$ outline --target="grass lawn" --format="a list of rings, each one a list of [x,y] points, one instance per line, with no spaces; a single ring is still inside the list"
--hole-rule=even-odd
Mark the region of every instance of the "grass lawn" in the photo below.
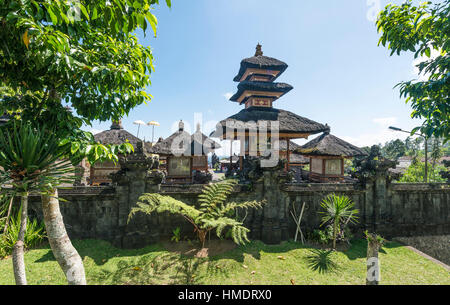
[[[165,250],[162,245],[153,245],[139,250],[123,250],[112,247],[108,242],[95,240],[74,241],[75,246],[83,257],[88,284],[240,284],[244,285],[253,284],[365,284],[366,266],[366,241],[356,239],[349,250],[331,254],[339,268],[325,273],[313,270],[309,267],[307,258],[312,248],[288,241],[280,245],[270,246],[256,241],[221,254],[207,258],[193,258]],[[381,284],[450,284],[450,273],[443,267],[394,242],[389,242],[380,253],[381,267]],[[25,256],[28,284],[66,284],[65,279],[48,246],[28,251]],[[0,284],[14,284],[11,258],[0,260]]]

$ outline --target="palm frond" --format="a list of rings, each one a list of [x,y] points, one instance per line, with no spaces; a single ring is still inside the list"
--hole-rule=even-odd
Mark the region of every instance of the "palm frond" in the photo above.
[[[15,122],[12,127],[0,131],[0,147],[2,147],[0,154],[0,180],[2,184],[10,184],[14,187],[11,191],[16,193],[34,191],[44,191],[49,188],[53,188],[63,183],[71,183],[76,177],[70,175],[74,170],[69,161],[63,160],[63,151],[60,146],[58,139],[53,135],[51,131],[45,128],[37,128],[28,123],[22,123],[18,126]]]

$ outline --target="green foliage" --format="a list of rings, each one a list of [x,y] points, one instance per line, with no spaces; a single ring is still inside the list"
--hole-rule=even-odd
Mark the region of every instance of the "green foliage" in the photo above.
[[[92,134],[80,131],[81,126],[95,120],[103,121],[120,118],[128,114],[131,109],[152,99],[145,90],[150,84],[150,74],[153,69],[153,57],[151,48],[142,46],[138,41],[135,32],[141,30],[146,33],[149,27],[156,36],[157,18],[151,13],[154,6],[159,4],[159,0],[121,0],[107,1],[99,0],[59,1],[47,0],[32,1],[20,0],[0,0],[0,109],[0,113],[14,113],[13,119],[32,122],[38,125],[59,126],[54,131],[54,136],[71,144],[68,155],[75,154],[73,162],[80,159],[85,152],[90,162],[104,158],[116,161],[117,152],[115,147],[102,146],[94,142]],[[76,111],[76,116],[66,109],[66,104]],[[167,5],[171,6],[171,0],[166,0]]]
[[[333,241],[333,227],[332,225],[328,225],[323,229],[316,229],[312,231],[312,232],[308,234],[308,239],[323,245],[326,245],[331,244],[329,243]],[[344,226],[341,230],[338,234],[337,233],[336,240],[340,242],[345,242],[349,243],[349,242],[353,237],[352,233],[348,227]]]
[[[220,166],[220,162],[219,162],[220,160],[218,156],[214,153],[213,154],[211,159],[212,167],[216,170],[218,170]]]
[[[27,193],[33,190],[44,191],[55,187],[59,184],[72,181],[73,180],[66,175],[74,171],[69,162],[61,159],[64,155],[64,151],[59,144],[59,141],[53,137],[51,130],[35,128],[30,124],[23,123],[18,126],[14,125],[12,130],[9,129],[4,132],[0,132],[0,146],[2,149],[0,152],[0,185],[7,183],[13,186],[12,192],[15,194],[22,194]]]
[[[405,143],[401,140],[397,139],[392,141],[388,142],[383,146],[381,151],[383,156],[384,157],[391,160],[396,160],[400,157],[405,155],[406,151],[406,147]]]
[[[432,135],[443,138],[448,142],[450,131],[450,105],[449,101],[450,83],[450,17],[450,0],[445,0],[440,3],[432,5],[430,1],[414,6],[411,0],[407,0],[401,5],[390,4],[378,15],[377,28],[381,35],[379,43],[391,50],[391,54],[405,52],[414,52],[414,57],[425,56],[428,59],[416,65],[422,75],[430,75],[426,81],[411,81],[403,82],[397,85],[400,89],[400,95],[406,98],[413,108],[412,117],[424,120],[423,125],[414,129],[413,134],[419,130],[428,137]],[[439,55],[435,58],[431,57],[431,50],[436,50]]]
[[[338,269],[338,265],[334,262],[332,257],[335,251],[331,250],[312,249],[306,259],[308,265],[313,271],[317,271],[320,273],[328,273],[334,271]]]
[[[313,230],[309,235],[308,233],[308,239],[319,243],[325,245],[330,243],[333,239],[333,234],[332,227],[328,226],[324,229],[317,229]]]
[[[171,241],[175,241],[177,244],[181,239],[181,231],[180,227],[178,227],[172,231],[173,235],[171,238]]]
[[[6,219],[0,220],[0,258],[10,255],[15,244],[17,240],[20,228],[21,208],[20,208],[15,217],[11,217],[9,223],[7,232],[3,233],[3,231]],[[25,235],[24,243],[26,248],[29,249],[34,247],[40,244],[45,238],[45,231],[44,224],[39,222],[35,219],[31,220],[28,220]]]
[[[199,239],[203,246],[205,242],[207,233],[214,229],[219,238],[223,236],[224,230],[228,228],[234,242],[238,244],[243,244],[248,241],[247,234],[249,230],[243,226],[243,222],[238,220],[236,216],[237,210],[247,210],[251,208],[260,208],[264,202],[253,201],[239,202],[229,202],[227,199],[237,182],[236,180],[225,180],[219,182],[207,185],[199,196],[196,207],[188,205],[169,196],[165,196],[158,194],[145,194],[140,197],[136,207],[131,210],[128,220],[129,222],[135,214],[139,212],[150,214],[153,212],[161,213],[168,212],[172,214],[180,214],[193,225]]]
[[[324,211],[318,212],[323,215],[322,220],[321,226],[328,223],[332,226],[333,230],[333,248],[336,249],[336,242],[339,234],[346,226],[349,222],[354,223],[358,220],[356,214],[360,212],[354,208],[354,203],[346,196],[339,196],[334,194],[330,194],[321,201],[320,205]]]
[[[425,163],[418,161],[412,163],[398,181],[404,183],[419,183],[424,181],[425,167]],[[440,171],[444,171],[446,170],[445,166],[437,165],[433,167],[428,165],[428,181],[436,183],[443,182],[447,181],[440,175]]]
[[[372,239],[376,239],[376,242],[381,246],[385,244],[386,243],[386,239],[382,237],[382,236],[375,233],[369,233],[368,230],[365,230],[364,233],[366,238],[368,242],[373,242],[374,240]]]

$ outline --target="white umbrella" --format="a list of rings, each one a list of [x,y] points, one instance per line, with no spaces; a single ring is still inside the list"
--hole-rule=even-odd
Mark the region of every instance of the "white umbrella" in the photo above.
[[[152,144],[154,140],[154,127],[156,126],[160,126],[160,123],[156,121],[149,121],[151,122],[147,123],[147,125],[152,126]]]
[[[139,132],[141,124],[142,125],[146,125],[146,124],[145,122],[141,120],[136,120],[138,121],[134,121],[133,124],[138,125],[138,128],[137,137],[139,137]]]

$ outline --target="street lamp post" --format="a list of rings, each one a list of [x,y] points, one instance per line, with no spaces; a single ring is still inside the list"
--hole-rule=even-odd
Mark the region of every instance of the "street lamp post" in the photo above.
[[[425,165],[424,182],[427,183],[428,181],[428,158],[427,154],[428,150],[428,143],[427,138],[426,136],[422,134],[417,134],[425,139]],[[412,133],[409,131],[402,130],[401,128],[390,126],[389,129],[396,131],[402,132],[410,134]]]

